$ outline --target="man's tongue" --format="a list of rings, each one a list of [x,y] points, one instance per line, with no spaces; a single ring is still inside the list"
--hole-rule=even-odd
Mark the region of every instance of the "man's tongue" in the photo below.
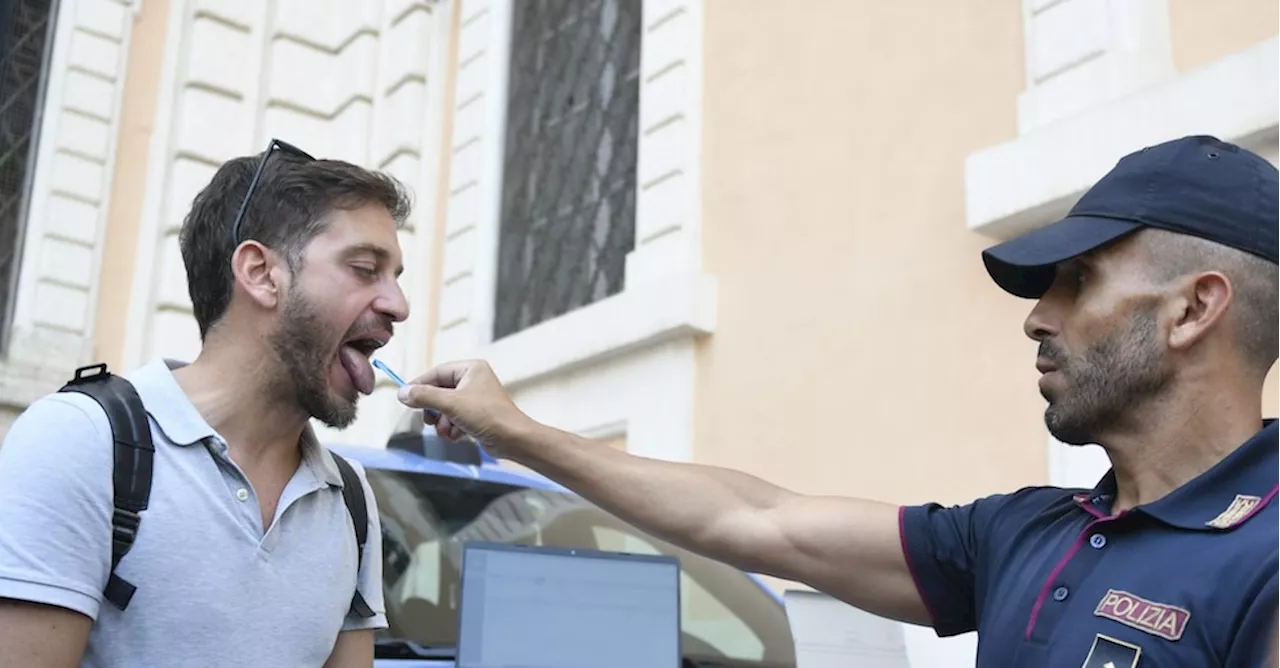
[[[349,375],[356,389],[363,394],[367,395],[371,394],[374,384],[374,378],[373,371],[367,357],[359,351],[347,345],[343,345],[340,349],[339,357],[342,365]]]

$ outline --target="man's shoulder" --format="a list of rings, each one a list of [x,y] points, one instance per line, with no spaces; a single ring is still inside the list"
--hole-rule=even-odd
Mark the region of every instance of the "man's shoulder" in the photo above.
[[[359,485],[357,492],[362,498],[367,514],[376,520],[377,510],[377,502],[368,478],[366,470],[362,463],[355,457],[345,456],[326,447],[320,446],[318,449],[320,458],[329,457],[336,468],[340,469],[345,465],[351,471]],[[352,510],[350,502],[344,493],[344,503],[348,503],[348,510]]]
[[[114,459],[112,422],[99,398],[74,388],[64,387],[41,396],[24,408],[14,420],[0,442],[0,468],[6,469],[6,476],[23,475],[21,471],[40,470],[53,465],[63,473],[59,478],[66,481],[90,479],[110,474]],[[127,373],[114,375],[135,386],[137,379],[155,375],[155,364],[150,364]],[[91,375],[95,372],[86,367],[80,372],[67,372],[67,382]],[[143,397],[139,396],[140,406],[149,413],[149,408]]]
[[[1089,494],[1091,490],[1083,488],[1065,487],[1041,485],[1039,486],[1025,486],[1007,494],[1011,502],[1032,509],[1043,505],[1072,504]]]
[[[57,434],[62,436],[109,437],[111,432],[109,419],[100,404],[90,396],[79,392],[60,391],[44,395],[27,406],[16,419],[6,437],[6,443],[11,439],[31,436],[38,437],[45,434]]]
[[[110,425],[105,413],[91,397],[76,392],[48,394],[31,403],[13,422],[0,447],[0,528],[0,596],[64,607],[96,619],[110,546],[113,453]]]
[[[110,422],[104,410],[98,401],[84,392],[59,389],[41,396],[26,407],[15,422],[22,421],[43,426],[60,426],[64,429],[83,429],[91,425],[102,435],[110,435]],[[136,389],[140,384],[144,385],[153,381],[164,362],[154,362],[125,372],[111,374],[129,383]],[[79,377],[69,372],[66,377],[69,382]]]
[[[365,466],[358,458],[350,456],[345,456],[326,447],[321,447],[322,456],[327,456],[331,458],[336,466],[346,465],[350,468],[362,485],[368,485],[367,472]]]
[[[1049,486],[1026,486],[1012,491],[983,497],[974,502],[973,519],[989,538],[995,540],[1013,539],[1027,531],[1038,531],[1047,526],[1056,525],[1061,518],[1076,514],[1078,507],[1077,499],[1083,494],[1087,494],[1087,490]]]
[[[49,483],[60,480],[66,484],[108,476],[113,466],[112,431],[110,422],[101,406],[91,397],[75,392],[59,392],[40,397],[19,414],[0,443],[0,479],[12,484],[32,476],[40,476]]]
[[[975,501],[975,505],[984,505],[989,513],[1007,517],[1014,516],[1028,518],[1047,513],[1055,513],[1076,503],[1077,498],[1088,493],[1089,490],[1051,486],[1025,486],[1014,490],[982,497]]]

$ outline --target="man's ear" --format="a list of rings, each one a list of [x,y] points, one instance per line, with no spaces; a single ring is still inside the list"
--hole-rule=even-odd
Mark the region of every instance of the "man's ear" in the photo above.
[[[263,308],[272,309],[278,305],[282,296],[287,290],[288,272],[284,270],[282,259],[275,252],[256,241],[250,240],[241,244],[233,253],[231,264],[234,282],[255,302]]]
[[[1188,349],[1203,339],[1224,320],[1234,294],[1230,280],[1220,272],[1213,271],[1200,273],[1188,278],[1179,291],[1179,309],[1169,334],[1169,345],[1175,349]]]

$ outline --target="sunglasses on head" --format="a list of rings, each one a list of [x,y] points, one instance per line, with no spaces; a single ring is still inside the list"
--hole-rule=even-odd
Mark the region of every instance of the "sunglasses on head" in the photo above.
[[[267,163],[272,154],[277,150],[309,160],[316,160],[313,156],[293,145],[273,137],[258,163],[233,223],[233,241],[237,246],[244,240],[240,238],[241,226],[251,198],[265,169]]]

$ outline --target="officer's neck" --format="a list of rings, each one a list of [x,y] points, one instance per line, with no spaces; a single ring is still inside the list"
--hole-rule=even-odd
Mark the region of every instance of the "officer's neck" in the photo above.
[[[1262,384],[1240,383],[1230,386],[1220,383],[1185,383],[1175,391],[1136,407],[1129,419],[1099,439],[1112,462],[1117,488],[1113,513],[1158,500],[1211,468],[1253,436],[1262,426],[1260,392]]]

